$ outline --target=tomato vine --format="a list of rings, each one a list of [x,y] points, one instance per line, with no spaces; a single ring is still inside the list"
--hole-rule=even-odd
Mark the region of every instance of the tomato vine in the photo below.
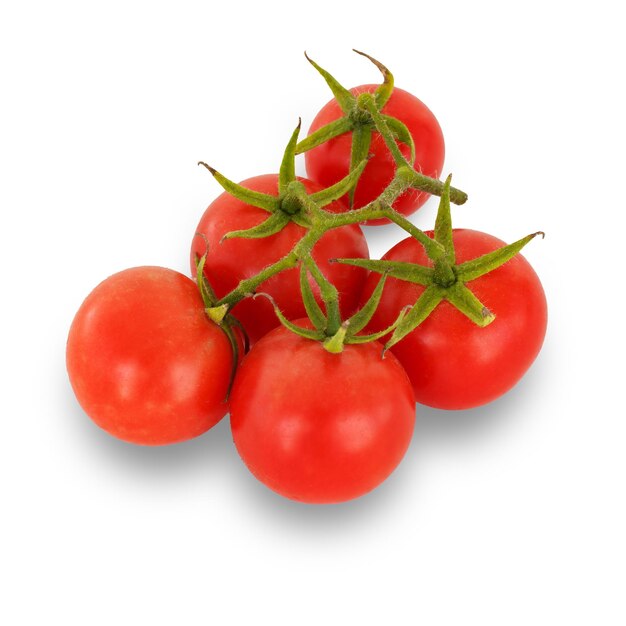
[[[375,300],[356,315],[364,316],[363,310],[370,315],[360,327],[351,317],[344,325],[339,318],[336,290],[321,273],[310,255],[313,248],[326,231],[351,224],[360,224],[383,218],[397,225],[420,243],[433,264],[433,268],[407,267],[397,263],[363,259],[335,259],[340,262],[383,274],[382,287],[385,275],[399,277],[428,287],[410,310],[399,311],[396,321],[384,332],[367,335],[372,341],[394,331],[385,348],[390,348],[423,322],[444,298],[480,327],[493,322],[494,314],[477,299],[465,283],[500,266],[520,251],[538,232],[483,257],[456,267],[452,242],[451,203],[463,204],[468,194],[451,186],[451,176],[443,181],[426,176],[416,170],[400,151],[398,141],[408,144],[414,155],[414,139],[400,120],[380,112],[394,91],[394,77],[384,65],[369,55],[355,50],[359,54],[369,59],[382,73],[383,81],[374,93],[362,93],[355,97],[305,53],[307,59],[325,79],[344,113],[342,118],[321,128],[299,142],[300,121],[286,147],[280,168],[278,194],[274,196],[249,189],[232,181],[204,162],[198,163],[207,168],[224,190],[238,199],[267,212],[268,216],[261,224],[249,229],[229,232],[223,238],[266,238],[279,232],[291,221],[305,228],[306,232],[288,253],[255,275],[241,280],[236,288],[207,307],[208,316],[217,321],[242,299],[253,296],[264,282],[280,272],[300,265],[302,277],[309,271],[319,286],[328,313],[323,322],[312,305],[307,280],[301,280],[302,299],[316,330],[306,330],[295,327],[274,305],[277,316],[281,323],[302,336],[323,341],[328,350],[337,351],[344,342],[365,341],[356,334],[366,326],[376,307]],[[352,157],[348,176],[321,191],[309,194],[295,175],[295,157],[345,133],[352,133]],[[330,203],[353,191],[367,164],[371,134],[374,130],[382,137],[396,165],[394,177],[377,198],[360,208],[338,213],[323,209]],[[434,236],[430,237],[392,207],[394,201],[410,187],[441,196]]]

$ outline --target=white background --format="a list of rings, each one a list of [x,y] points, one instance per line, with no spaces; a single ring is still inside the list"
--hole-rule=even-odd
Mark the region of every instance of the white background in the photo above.
[[[543,2],[288,3],[260,2],[34,2],[6,3],[0,14],[0,208],[2,371],[0,466],[2,514],[0,518],[0,621],[4,624],[415,624],[626,624],[624,347],[623,270],[625,101],[621,91],[625,53],[618,2]],[[306,128],[329,93],[302,55],[304,49],[348,86],[378,80],[376,68],[350,50],[365,49],[391,67],[398,85],[422,98],[438,116],[447,140],[446,170],[471,198],[454,212],[455,225],[482,229],[509,241],[540,229],[548,234],[524,252],[541,277],[549,299],[550,321],[544,350],[523,381],[505,397],[482,409],[450,413],[418,408],[415,438],[401,467],[381,488],[359,500],[339,506],[313,507],[284,500],[256,482],[237,457],[226,420],[196,441],[152,450],[116,441],[94,426],[75,402],[65,373],[64,348],[70,320],[88,291],[109,274],[134,265],[159,264],[187,272],[188,247],[200,213],[221,190],[197,161],[206,160],[235,180],[277,169],[282,150],[300,115]],[[403,235],[392,227],[367,230],[373,256],[381,254]],[[433,199],[413,218],[422,229],[433,225],[436,203]]]

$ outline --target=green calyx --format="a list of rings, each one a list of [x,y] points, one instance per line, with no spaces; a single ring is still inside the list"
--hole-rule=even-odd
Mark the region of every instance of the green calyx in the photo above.
[[[320,128],[296,145],[296,154],[301,154],[349,131],[352,136],[350,173],[368,158],[372,135],[374,131],[382,136],[398,168],[406,167],[410,174],[405,188],[411,187],[436,195],[441,195],[443,188],[442,182],[424,175],[414,169],[415,155],[414,140],[405,124],[398,119],[382,113],[383,108],[391,96],[394,86],[393,74],[381,63],[366,53],[354,50],[358,54],[370,60],[380,71],[384,80],[373,93],[361,93],[357,97],[344,87],[328,72],[322,68],[305,53],[307,59],[326,81],[343,113],[342,117]],[[467,194],[459,189],[450,188],[450,200],[456,204],[463,204],[467,199]],[[399,141],[410,148],[410,158],[407,162],[398,146]],[[349,191],[350,207],[353,201],[355,186]]]
[[[252,190],[231,181],[205,162],[198,163],[207,168],[224,190],[241,201],[266,211],[269,215],[261,224],[249,229],[228,232],[222,239],[243,238],[264,238],[280,232],[290,221],[309,229],[318,220],[321,209],[343,196],[353,188],[365,166],[365,160],[352,170],[349,175],[337,183],[318,192],[309,194],[304,185],[296,176],[295,169],[296,146],[301,124],[300,120],[286,147],[278,175],[279,180],[277,196]]]
[[[392,336],[385,345],[385,351],[400,341],[426,319],[442,300],[447,300],[474,323],[482,327],[486,326],[495,320],[495,316],[473,293],[467,283],[498,268],[518,254],[527,243],[544,232],[533,233],[511,244],[467,262],[456,264],[450,208],[450,175],[445,182],[436,220],[433,239],[440,247],[435,255],[425,246],[425,251],[433,266],[424,266],[412,263],[380,260],[348,259],[335,259],[334,261],[367,269],[391,277],[423,286],[424,290],[416,302],[401,319],[397,320]]]
[[[304,328],[287,319],[270,296],[264,293],[257,293],[254,297],[264,297],[269,299],[281,324],[299,336],[322,343],[323,347],[330,353],[337,354],[343,351],[345,345],[365,343],[379,339],[393,331],[405,316],[406,310],[402,311],[397,319],[392,325],[380,332],[364,335],[359,334],[371,319],[380,301],[386,277],[384,273],[369,299],[362,308],[347,319],[342,321],[339,306],[337,290],[324,276],[310,256],[300,264],[300,285],[305,308],[313,328]],[[309,276],[318,288],[324,304],[324,312],[316,300]]]

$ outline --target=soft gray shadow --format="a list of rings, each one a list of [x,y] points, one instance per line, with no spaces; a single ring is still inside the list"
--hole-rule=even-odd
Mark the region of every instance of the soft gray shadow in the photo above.
[[[241,498],[250,502],[250,509],[280,524],[296,524],[305,530],[315,532],[326,527],[341,528],[360,523],[371,524],[373,519],[386,515],[386,511],[397,510],[405,498],[410,498],[414,501],[418,498],[422,477],[427,473],[421,451],[435,445],[469,445],[488,435],[507,428],[512,420],[524,419],[525,412],[519,407],[534,402],[533,397],[545,379],[550,366],[544,361],[537,363],[516,386],[500,398],[486,405],[472,409],[455,411],[440,410],[418,405],[416,409],[416,424],[412,442],[402,463],[385,482],[373,491],[360,498],[345,503],[326,505],[308,505],[286,499],[273,492],[257,481],[248,471],[242,462],[237,467],[237,488]]]
[[[411,479],[401,466],[380,486],[371,492],[357,499],[337,504],[307,504],[287,499],[275,493],[254,478],[241,461],[237,474],[237,485],[240,498],[248,502],[247,508],[279,525],[296,526],[305,532],[316,532],[330,527],[334,529],[353,528],[355,524],[365,523],[371,524],[373,518],[383,516],[386,511],[393,510],[393,503],[408,495],[407,484]]]
[[[419,497],[420,482],[425,472],[421,450],[434,445],[467,445],[501,428],[505,428],[510,420],[524,419],[525,412],[519,406],[533,402],[533,396],[549,374],[549,362],[544,359],[535,365],[516,387],[494,402],[474,409],[458,411],[439,410],[417,405],[414,437],[404,460],[391,476],[379,487],[358,499],[343,503],[326,505],[311,505],[289,500],[273,492],[255,479],[239,458],[233,443],[228,416],[204,435],[190,441],[169,446],[151,447],[137,446],[116,439],[94,425],[78,405],[67,382],[60,405],[66,418],[72,417],[78,445],[89,447],[91,456],[95,456],[103,463],[125,468],[130,472],[154,478],[181,479],[190,471],[209,472],[227,472],[234,485],[233,496],[251,511],[281,525],[291,526],[296,525],[304,531],[315,533],[328,527],[337,529],[350,528],[355,524],[371,524],[391,510],[396,510],[405,497],[414,500]]]
[[[416,424],[413,447],[427,446],[434,440],[443,440],[455,444],[469,445],[473,441],[507,427],[511,420],[524,419],[524,411],[519,408],[534,402],[539,387],[545,380],[546,365],[543,361],[535,364],[516,386],[499,398],[486,405],[466,410],[449,411],[418,405],[416,412]]]
[[[370,226],[360,225],[366,237],[371,258],[379,258],[400,240],[405,238],[406,234],[393,224],[388,225],[374,226]]]
[[[123,467],[128,471],[160,477],[188,473],[191,466],[201,466],[204,472],[208,466],[211,471],[215,471],[216,467],[223,465],[225,458],[233,453],[230,449],[233,445],[227,416],[207,432],[192,440],[171,445],[159,446],[144,446],[127,443],[112,436],[94,424],[90,418],[86,415],[73,396],[68,383],[64,393],[61,408],[66,419],[71,419],[74,424],[73,431],[77,439],[77,445],[88,448],[92,457],[96,457],[100,461],[118,468]]]

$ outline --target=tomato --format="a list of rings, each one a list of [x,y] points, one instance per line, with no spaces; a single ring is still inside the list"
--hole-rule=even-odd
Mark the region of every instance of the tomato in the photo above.
[[[231,423],[234,441],[241,457],[253,474],[268,487],[286,497],[309,503],[335,503],[359,497],[376,487],[395,469],[409,446],[415,422],[415,403],[411,386],[405,373],[393,355],[381,356],[382,347],[378,342],[356,345],[346,345],[340,354],[331,354],[318,342],[303,338],[280,326],[260,340],[244,359],[237,373],[231,397]]]
[[[433,113],[416,97],[396,87],[381,113],[400,119],[410,131],[415,145],[415,157],[414,166],[417,171],[434,178],[439,178],[443,166],[445,149],[442,131]],[[313,180],[326,187],[337,182],[348,174],[351,157],[352,133],[345,133],[305,153],[306,173]],[[393,178],[397,167],[381,136],[373,131],[370,149],[370,158],[357,184],[354,199],[354,208],[360,208],[378,197]],[[425,203],[430,194],[410,188],[394,202],[393,207],[402,214],[410,215]],[[343,114],[336,100],[331,100],[317,114],[309,130],[309,135],[328,123],[340,118]],[[379,85],[368,84],[351,89],[351,93],[355,95],[366,92],[373,93]],[[406,144],[399,143],[400,150],[406,159],[410,160],[410,149]],[[370,220],[367,224],[379,224],[388,222],[384,220]]]
[[[230,380],[233,357],[229,340],[223,331],[206,317],[203,303],[195,282],[174,270],[158,267],[136,267],[117,273],[103,281],[88,295],[75,316],[68,337],[66,358],[69,377],[79,403],[95,423],[114,436],[133,443],[155,445],[178,442],[200,435],[220,420],[227,411],[226,397]]]
[[[220,241],[230,231],[248,229],[264,221],[269,215],[266,211],[247,204],[227,193],[222,193],[207,209],[201,218],[191,248],[191,266],[195,274],[195,257],[207,253],[204,272],[219,299],[235,288],[242,279],[250,278],[289,253],[306,232],[304,228],[292,222],[279,232],[263,239],[249,239],[237,238]],[[360,228],[354,224],[327,231],[314,247],[312,256],[329,281],[335,285],[340,295],[340,309],[346,317],[355,310],[367,273],[364,269],[328,263],[328,259],[344,255],[353,258],[368,258],[369,254],[366,240]],[[300,292],[298,268],[283,271],[262,283],[258,290],[270,294],[287,319],[292,320],[306,315]],[[249,336],[252,344],[279,324],[272,305],[264,298],[246,298],[233,308],[233,315],[241,321]],[[242,182],[242,186],[268,194],[278,195],[278,175],[270,174],[248,179]],[[318,185],[300,177],[308,193],[312,193],[321,189]],[[334,212],[345,210],[338,201],[324,208]],[[317,286],[313,285],[318,297]]]
[[[391,349],[404,367],[413,385],[417,402],[433,407],[447,409],[466,409],[490,402],[514,386],[534,361],[543,343],[547,324],[547,306],[544,292],[538,277],[528,262],[519,254],[502,266],[481,277],[467,283],[468,288],[495,314],[495,321],[482,329],[447,301],[441,302],[424,322]],[[425,287],[388,277],[380,304],[368,328],[370,332],[383,329],[395,319],[402,308],[415,303]],[[488,234],[472,230],[454,229],[453,234],[457,264],[473,259],[505,245],[502,241]],[[422,246],[412,237],[400,242],[384,255],[382,259],[430,265]],[[364,302],[380,277],[372,273],[362,295]]]

